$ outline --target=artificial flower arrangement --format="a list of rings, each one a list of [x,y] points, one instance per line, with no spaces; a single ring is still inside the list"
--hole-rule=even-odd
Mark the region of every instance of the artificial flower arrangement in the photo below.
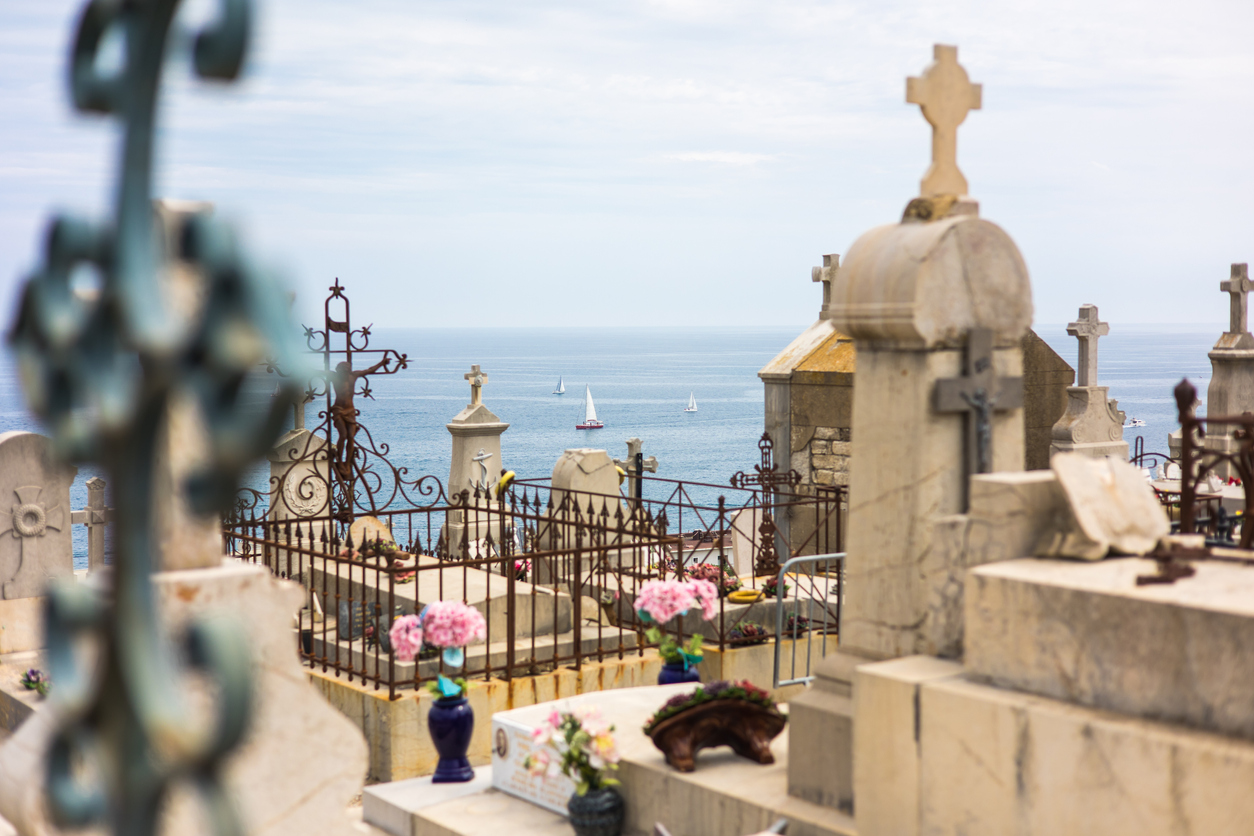
[[[465,646],[486,636],[486,624],[482,615],[474,608],[460,601],[437,601],[429,604],[417,615],[407,615],[397,618],[391,628],[389,636],[396,658],[406,662],[421,657],[425,645],[442,649],[444,664],[457,669],[465,664]],[[429,682],[427,686],[437,698],[450,698],[459,696],[467,687],[464,677],[451,680],[441,673],[435,682]]]
[[[654,580],[644,583],[637,594],[634,605],[638,616],[647,626],[645,634],[649,641],[658,644],[659,653],[668,664],[682,663],[685,671],[703,659],[701,652],[702,636],[694,633],[686,646],[680,646],[675,637],[662,632],[660,625],[697,607],[701,609],[704,618],[708,620],[718,614],[718,592],[714,584],[706,580],[694,579],[686,581],[670,580]]]
[[[346,548],[340,549],[339,557],[371,559],[381,557],[387,559],[387,567],[393,569],[400,569],[404,565],[403,560],[409,554],[400,550],[394,542],[376,537],[362,543],[359,550]],[[393,572],[396,583],[401,584],[412,582],[416,575],[416,568]]]
[[[742,587],[741,581],[734,573],[721,566],[713,564],[697,564],[686,570],[687,577],[697,580],[704,580],[713,583],[721,596],[726,596]]]
[[[735,625],[728,633],[728,638],[732,643],[744,645],[759,644],[766,642],[770,637],[768,630],[760,623],[746,620]]]
[[[655,712],[642,729],[647,736],[662,722],[687,710],[715,700],[739,700],[754,704],[783,717],[767,691],[746,680],[736,681],[720,680],[697,687],[694,691],[673,696]]]
[[[40,696],[46,697],[51,687],[51,677],[47,674],[38,669],[28,669],[21,677],[20,683],[26,690],[34,690],[38,692]]]
[[[621,783],[609,774],[618,768],[619,756],[613,734],[615,727],[604,720],[595,708],[564,712],[554,709],[533,733],[533,742],[540,748],[528,755],[523,765],[533,777],[554,777],[560,773],[576,781],[576,795],[583,796],[591,792]]]
[[[777,595],[777,586],[778,580],[775,576],[764,581],[762,588],[764,595],[771,598],[780,597],[786,597],[791,586],[786,581],[783,585],[783,590],[782,595]]]

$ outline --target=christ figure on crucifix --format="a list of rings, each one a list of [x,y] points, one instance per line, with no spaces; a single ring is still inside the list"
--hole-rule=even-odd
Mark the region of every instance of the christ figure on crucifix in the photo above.
[[[355,437],[357,430],[357,411],[354,404],[355,387],[358,380],[380,370],[386,371],[389,360],[385,358],[367,369],[356,371],[352,370],[348,361],[342,361],[336,367],[332,382],[335,398],[330,409],[330,417],[337,436],[334,460],[334,465],[341,478],[347,480],[351,474],[351,460],[345,460],[346,447],[351,450],[350,443]]]

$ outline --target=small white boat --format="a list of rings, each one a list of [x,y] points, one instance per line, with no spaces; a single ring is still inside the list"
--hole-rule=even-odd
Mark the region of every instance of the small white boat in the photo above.
[[[1131,428],[1142,427],[1146,426],[1146,422],[1144,420],[1136,418],[1130,418],[1124,426],[1126,428]]]
[[[586,387],[585,400],[585,415],[584,422],[576,425],[576,429],[582,430],[603,428],[604,424],[597,419],[595,408],[590,392],[590,388]]]
[[[690,400],[688,405],[683,411],[685,412],[694,413],[698,411],[695,399],[695,394],[690,392]]]
[[[563,379],[559,375],[559,382],[557,386],[553,392],[553,394],[558,395],[564,394],[565,390]]]

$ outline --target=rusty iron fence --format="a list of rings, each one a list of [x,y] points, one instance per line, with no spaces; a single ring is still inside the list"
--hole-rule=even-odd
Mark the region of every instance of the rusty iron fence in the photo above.
[[[480,609],[487,624],[487,641],[467,649],[467,664],[457,672],[469,678],[510,678],[643,654],[648,646],[633,605],[637,589],[647,580],[690,576],[710,579],[723,591],[717,616],[707,622],[692,611],[668,626],[684,640],[696,632],[719,650],[773,639],[777,610],[784,609],[793,633],[804,620],[799,609],[821,606],[835,624],[840,598],[839,574],[803,600],[797,589],[780,591],[773,575],[755,577],[753,569],[775,555],[823,554],[841,549],[844,493],[837,487],[804,492],[727,489],[714,506],[692,501],[693,488],[719,487],[645,476],[648,499],[553,489],[547,480],[516,481],[501,490],[465,492],[430,505],[357,516],[351,524],[338,513],[282,519],[263,506],[237,512],[223,527],[229,552],[241,559],[261,563],[279,576],[302,583],[306,601],[299,617],[300,652],[306,665],[388,690],[390,697],[449,671],[433,648],[411,663],[395,659],[386,634],[395,616],[417,612],[433,600],[459,599]],[[807,535],[789,544],[769,522],[781,514],[809,522]],[[735,604],[726,597],[736,586],[760,591],[760,601]]]
[[[1236,544],[1243,549],[1250,549],[1254,542],[1254,527],[1245,526],[1244,522],[1254,510],[1254,496],[1249,489],[1254,476],[1254,414],[1246,413],[1235,416],[1208,416],[1200,419],[1193,412],[1198,397],[1195,388],[1186,378],[1174,388],[1182,437],[1180,461],[1181,482],[1178,500],[1178,518],[1174,526],[1183,534],[1204,533],[1211,544],[1220,545]],[[1219,493],[1204,484],[1212,474],[1221,475],[1221,483],[1233,478],[1235,484],[1221,486]],[[1207,445],[1207,432],[1222,434],[1225,444]],[[1225,508],[1225,499],[1236,508]]]

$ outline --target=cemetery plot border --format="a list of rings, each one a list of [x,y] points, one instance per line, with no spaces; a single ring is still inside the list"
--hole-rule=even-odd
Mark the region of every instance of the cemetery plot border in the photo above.
[[[228,521],[223,530],[232,555],[264,564],[277,575],[301,582],[306,591],[306,605],[299,618],[300,653],[307,665],[385,688],[394,699],[399,689],[420,686],[439,675],[510,679],[567,666],[579,669],[584,663],[643,654],[648,645],[633,606],[637,588],[649,579],[715,575],[726,592],[734,585],[767,593],[746,604],[721,597],[718,616],[706,623],[695,611],[677,621],[681,641],[698,632],[721,650],[746,641],[745,624],[775,625],[777,610],[802,608],[796,587],[777,598],[776,579],[735,573],[736,537],[748,553],[739,562],[753,566],[759,546],[752,541],[759,527],[737,522],[775,513],[812,516],[813,531],[802,543],[788,545],[776,531],[776,550],[790,555],[836,551],[840,546],[843,493],[838,487],[810,495],[777,493],[769,506],[759,491],[719,489],[737,495],[738,505],[730,507],[722,495],[715,506],[692,502],[694,483],[646,478],[646,493],[665,492],[663,499],[639,499],[552,490],[543,480],[511,483],[504,491],[461,492],[448,504],[376,513],[350,524],[332,515],[282,519],[254,516]],[[465,667],[452,670],[434,650],[409,663],[394,659],[386,634],[394,616],[418,612],[431,601],[459,599],[481,610],[487,624],[487,641],[467,649]],[[807,592],[822,597],[820,605],[838,613],[839,575]],[[450,541],[448,530],[466,532]]]

